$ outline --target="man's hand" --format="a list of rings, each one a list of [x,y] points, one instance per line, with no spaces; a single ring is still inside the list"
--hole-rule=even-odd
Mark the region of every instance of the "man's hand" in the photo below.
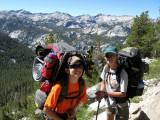
[[[106,97],[107,93],[106,91],[98,91],[95,93],[98,101],[101,101],[102,97],[103,99],[105,95]]]

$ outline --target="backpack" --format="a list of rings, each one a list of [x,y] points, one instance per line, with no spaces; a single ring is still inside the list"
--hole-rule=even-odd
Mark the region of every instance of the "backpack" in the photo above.
[[[144,86],[143,77],[144,73],[148,72],[149,70],[149,64],[146,63],[142,61],[141,56],[139,49],[138,49],[134,47],[128,47],[119,51],[118,55],[118,59],[117,62],[119,65],[118,70],[117,68],[116,74],[118,78],[118,82],[120,83],[120,74],[123,68],[127,72],[128,76],[128,84],[127,93],[127,97],[123,100],[120,98],[116,98],[116,101],[119,103],[124,101],[130,98],[132,98],[136,96],[141,96],[143,94]]]
[[[92,66],[87,65],[90,63],[87,61],[87,57],[85,57],[85,54],[81,52],[78,52],[75,48],[64,42],[60,42],[56,43],[52,43],[47,45],[40,45],[36,47],[36,56],[33,62],[32,75],[35,81],[38,82],[42,82],[41,87],[36,91],[35,96],[35,103],[38,108],[42,110],[43,110],[44,104],[51,89],[54,83],[55,83],[58,81],[60,81],[62,88],[57,104],[58,104],[65,99],[77,99],[82,92],[84,87],[84,81],[81,77],[79,80],[78,79],[80,91],[79,89],[79,95],[74,98],[66,98],[66,97],[68,93],[68,87],[67,83],[69,83],[61,77],[64,73],[64,67],[66,66],[68,58],[75,55],[81,58],[83,62],[85,67],[84,70],[88,70],[90,68],[94,66]],[[89,73],[86,71],[84,72],[90,75],[89,77],[91,77],[91,73]]]

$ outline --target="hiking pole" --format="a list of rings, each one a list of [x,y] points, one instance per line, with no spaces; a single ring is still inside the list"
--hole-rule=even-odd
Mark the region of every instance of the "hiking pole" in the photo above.
[[[96,120],[97,120],[99,107],[100,105],[100,101],[98,101],[98,104],[96,116]]]

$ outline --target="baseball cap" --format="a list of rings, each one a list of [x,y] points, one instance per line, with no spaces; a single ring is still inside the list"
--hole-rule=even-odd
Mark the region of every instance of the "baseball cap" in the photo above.
[[[114,46],[109,46],[105,48],[104,54],[110,53],[114,53],[117,54],[118,52],[117,53],[117,48]]]
[[[82,63],[82,61],[79,57],[75,56],[71,56],[73,57],[69,57],[68,61],[68,65],[74,65],[77,61],[81,61]]]

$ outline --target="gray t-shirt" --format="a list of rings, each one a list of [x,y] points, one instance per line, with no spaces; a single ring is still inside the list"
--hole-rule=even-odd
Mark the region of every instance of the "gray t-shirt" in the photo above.
[[[107,66],[105,65],[101,74],[102,81],[103,80],[105,80],[106,87],[106,91],[113,92],[127,92],[128,82],[128,76],[125,70],[123,68],[120,74],[120,84],[118,83],[116,73],[115,75],[116,71],[117,70],[113,70],[111,69],[107,70]],[[106,104],[107,107],[116,107],[116,102],[114,98],[110,96],[108,96],[106,100],[107,101]],[[123,103],[119,103],[119,106],[127,106]],[[112,73],[109,76],[108,72]]]

